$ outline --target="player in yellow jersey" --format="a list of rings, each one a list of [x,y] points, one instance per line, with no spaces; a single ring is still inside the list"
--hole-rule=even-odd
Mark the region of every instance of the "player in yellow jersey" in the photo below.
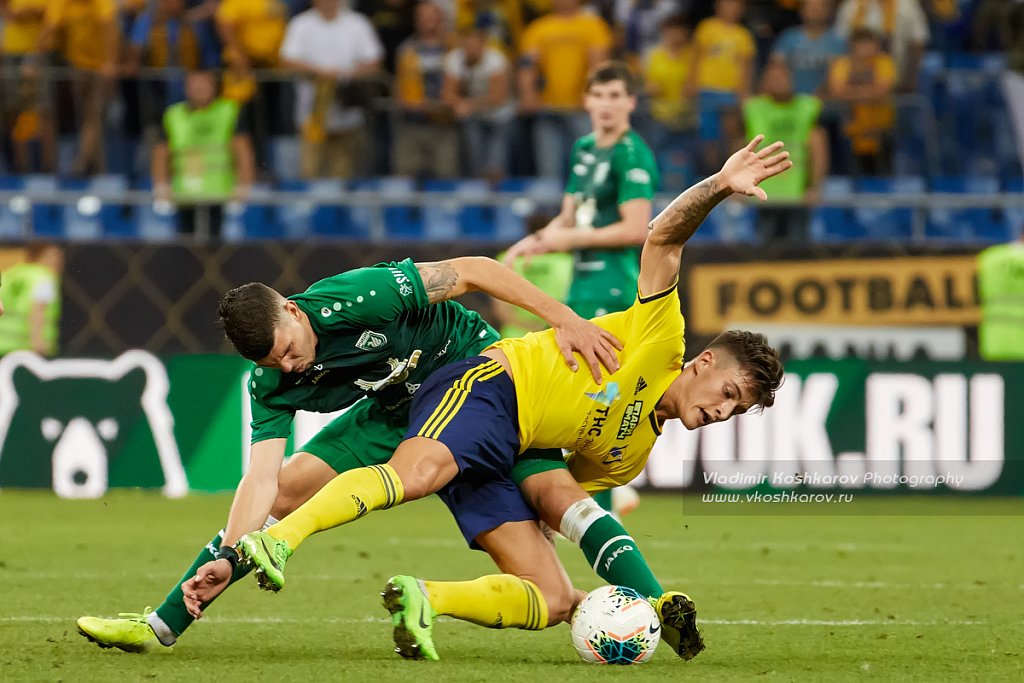
[[[689,430],[728,419],[753,407],[770,407],[782,378],[782,363],[761,334],[727,331],[684,366],[683,325],[676,288],[682,247],[714,206],[734,192],[766,199],[758,183],[791,167],[780,142],[758,151],[761,135],[727,161],[720,172],[678,196],[653,222],[643,250],[636,302],[629,309],[593,320],[622,341],[619,371],[600,382],[583,379],[557,365],[561,356],[551,331],[498,342],[478,357],[457,362],[432,374],[415,393],[407,435],[388,464],[343,472],[303,506],[265,532],[250,533],[239,542],[239,554],[256,565],[261,586],[275,591],[283,587],[285,561],[311,533],[356,520],[369,512],[437,493],[448,504],[470,546],[486,550],[504,573],[467,582],[423,582],[395,576],[384,589],[385,604],[393,615],[397,651],[404,656],[437,659],[431,637],[432,618],[441,613],[488,626],[538,629],[569,619],[582,594],[573,587],[552,548],[535,521],[537,517],[579,544],[599,575],[610,583],[632,587],[651,598],[661,616],[665,640],[686,660],[703,650],[692,601],[682,593],[664,593],[633,540],[587,493],[629,482],[642,468],[665,419],[679,418]],[[186,599],[194,610],[218,589],[202,570],[185,588]],[[551,459],[517,460],[517,454],[534,453],[549,448]],[[562,448],[573,451],[566,462],[560,457]],[[521,481],[522,496],[512,478]]]

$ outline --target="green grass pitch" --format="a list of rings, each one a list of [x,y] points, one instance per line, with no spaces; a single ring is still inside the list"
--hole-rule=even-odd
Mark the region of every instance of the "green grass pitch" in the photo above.
[[[859,499],[836,514],[835,507],[804,506],[785,515],[685,515],[685,498],[668,495],[644,495],[640,509],[625,520],[666,586],[688,591],[697,603],[709,649],[687,664],[662,648],[650,664],[630,669],[586,666],[577,660],[565,625],[542,632],[494,631],[442,618],[434,631],[442,662],[407,662],[394,655],[378,593],[389,574],[405,572],[436,579],[467,579],[495,571],[486,555],[466,549],[444,507],[436,500],[416,502],[310,539],[289,564],[289,586],[279,595],[262,594],[249,578],[229,591],[174,647],[139,656],[95,647],[77,634],[74,618],[88,614],[108,616],[158,605],[169,587],[225,520],[231,497],[207,495],[175,500],[137,493],[116,493],[98,501],[61,501],[49,494],[0,491],[0,678],[4,680],[186,680],[519,681],[682,680],[1024,680],[1024,499]],[[558,548],[576,585],[588,590],[600,584],[576,548],[561,542]]]

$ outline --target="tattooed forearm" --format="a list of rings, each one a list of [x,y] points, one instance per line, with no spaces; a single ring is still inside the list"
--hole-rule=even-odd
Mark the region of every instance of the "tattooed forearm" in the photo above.
[[[458,271],[449,263],[443,262],[425,263],[417,264],[417,268],[425,287],[429,302],[432,304],[451,299],[458,280]]]
[[[713,176],[690,188],[678,197],[652,221],[649,239],[660,244],[683,244],[690,238],[712,209],[730,193],[720,186]]]

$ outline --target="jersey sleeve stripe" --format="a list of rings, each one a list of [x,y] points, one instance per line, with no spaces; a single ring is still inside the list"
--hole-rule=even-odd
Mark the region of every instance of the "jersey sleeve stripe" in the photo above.
[[[644,296],[638,289],[638,299],[641,304],[645,304],[671,294],[676,288],[678,284],[678,278],[676,278],[671,285],[666,289],[648,296]]]
[[[653,430],[656,435],[659,436],[662,434],[662,430],[655,413],[655,411],[651,411],[649,415],[650,422]]]

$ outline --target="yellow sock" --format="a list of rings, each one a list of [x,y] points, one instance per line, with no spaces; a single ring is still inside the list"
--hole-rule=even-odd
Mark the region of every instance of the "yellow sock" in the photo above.
[[[436,612],[490,628],[519,628],[529,630],[541,630],[547,627],[548,611],[545,599],[536,585],[531,582],[509,574],[485,576],[471,581],[457,582],[423,581],[429,601]]]
[[[402,502],[404,493],[401,480],[390,465],[384,464],[360,468],[341,473],[303,505],[267,529],[267,533],[278,539],[285,540],[291,549],[295,550],[305,539],[316,532],[328,529],[353,521],[373,510],[389,508]]]

